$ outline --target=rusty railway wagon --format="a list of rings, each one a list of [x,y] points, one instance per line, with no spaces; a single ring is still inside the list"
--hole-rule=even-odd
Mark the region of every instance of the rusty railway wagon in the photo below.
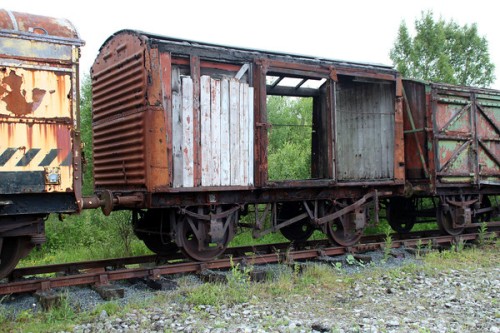
[[[334,242],[346,246],[356,244],[370,220],[378,222],[379,203],[385,205],[387,220],[396,232],[409,232],[416,222],[436,221],[447,234],[458,235],[466,228],[485,221],[492,227],[500,224],[489,221],[499,213],[498,197],[500,186],[500,91],[404,80],[390,67],[332,60],[193,42],[124,29],[113,35],[104,43],[92,68],[93,99],[94,175],[97,195],[86,206],[103,206],[106,214],[115,209],[132,209],[134,230],[150,249],[159,254],[179,250],[195,260],[209,260],[223,252],[238,226],[253,228],[255,237],[279,230],[290,241],[304,241],[318,228]],[[283,96],[312,99],[310,110],[310,175],[304,179],[269,179],[269,133],[274,129],[268,118],[269,96]],[[255,212],[255,219],[241,222],[239,218],[250,211]],[[290,161],[283,160],[277,167],[284,168]]]
[[[83,43],[71,23],[65,20],[0,10],[0,278],[8,274],[23,256],[30,252],[32,246],[45,242],[44,219],[51,213],[73,213],[79,210],[78,200],[81,196],[81,164],[79,131],[78,68],[79,48]]]
[[[404,124],[405,134],[406,196],[392,198],[388,203],[387,216],[390,224],[396,231],[403,232],[411,230],[415,223],[430,218],[436,219],[441,229],[452,235],[459,235],[466,227],[482,222],[489,222],[489,226],[498,226],[499,222],[490,222],[499,212],[498,196],[500,192],[500,91],[468,87],[404,80]]]
[[[390,67],[347,62],[185,41],[136,31],[124,30],[113,35],[103,44],[92,68],[94,179],[97,198],[85,200],[85,208],[103,205],[106,212],[118,209],[132,209],[135,232],[153,252],[164,253],[179,249],[194,260],[209,260],[222,253],[233,236],[237,225],[253,228],[256,236],[279,230],[288,240],[297,241],[307,239],[315,229],[321,229],[334,241],[345,246],[356,243],[367,225],[369,211],[378,216],[378,201],[404,193],[405,177],[402,81],[398,73]],[[271,180],[268,176],[268,137],[273,125],[267,121],[267,98],[274,95],[313,99],[309,113],[313,119],[309,134],[311,141],[310,175],[305,179]],[[239,217],[249,211],[255,212],[255,220],[239,223]]]
[[[95,196],[81,198],[81,148],[79,128],[78,67],[79,50],[83,43],[69,21],[0,10],[0,278],[7,275],[31,248],[45,240],[44,219],[51,213],[76,213],[85,208],[101,207],[106,216],[114,210],[131,210],[134,232],[154,252],[162,254],[180,250],[194,260],[209,260],[223,253],[238,227],[252,228],[255,237],[278,231],[291,241],[300,242],[309,238],[316,229],[323,232],[334,242],[347,247],[356,243],[369,223],[379,221],[379,205],[385,206],[388,222],[396,232],[408,232],[417,223],[433,219],[447,234],[458,235],[466,228],[485,221],[492,227],[500,224],[490,220],[499,215],[500,159],[500,91],[405,80],[391,67],[232,47],[181,40],[137,31],[123,30],[110,37],[101,48],[92,68],[94,181]],[[274,168],[285,168],[294,160],[281,160],[278,165],[269,163],[270,147],[269,138],[273,130],[284,124],[273,124],[268,111],[273,96],[283,96],[292,100],[309,99],[308,114],[312,122],[305,126],[309,156],[308,175],[303,179],[270,177]]]

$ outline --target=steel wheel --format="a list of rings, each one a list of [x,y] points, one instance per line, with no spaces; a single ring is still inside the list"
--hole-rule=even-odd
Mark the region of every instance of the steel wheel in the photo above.
[[[179,251],[177,246],[170,236],[171,232],[169,217],[170,211],[166,210],[150,209],[139,219],[137,225],[134,226],[134,231],[138,237],[138,238],[142,240],[148,249],[157,254],[162,255],[167,255]]]
[[[437,210],[437,223],[440,229],[453,236],[459,235],[463,232],[465,228],[463,227],[453,227],[453,209],[455,209],[450,206],[449,212],[445,212],[443,208],[440,206]]]
[[[307,240],[313,233],[315,228],[309,223],[308,218],[306,218],[295,223],[280,229],[281,234],[286,238],[291,241],[299,242],[303,242]],[[278,219],[280,223],[301,214],[303,211],[302,207],[300,203],[283,203],[278,214]]]
[[[280,229],[281,234],[286,238],[291,241],[298,242],[303,242],[307,241],[314,231],[314,227],[310,223],[306,221],[300,221],[288,226]]]
[[[327,234],[330,239],[334,242],[342,246],[346,246],[346,247],[355,245],[361,238],[363,233],[363,229],[356,230],[353,226],[348,225],[352,223],[345,222],[348,218],[345,216],[328,223],[327,230]]]
[[[2,239],[2,245],[0,249],[0,279],[6,277],[15,267],[18,264],[19,260],[27,254],[31,248],[29,238],[25,237],[7,237]]]
[[[361,238],[363,234],[364,228],[356,229],[356,225],[352,218],[349,218],[353,215],[348,214],[343,216],[328,223],[327,224],[327,237],[335,243],[345,247],[351,246],[357,243]],[[334,206],[327,210],[330,211],[327,215],[336,210]]]
[[[234,223],[230,222],[228,225],[221,242],[215,243],[210,241],[210,222],[198,220],[191,217],[185,216],[180,218],[177,224],[176,236],[177,244],[182,252],[191,259],[198,261],[208,261],[213,259],[222,254],[226,250],[227,246],[234,234]]]
[[[412,200],[402,197],[395,197],[390,199],[389,203],[387,206],[387,218],[389,224],[393,230],[399,233],[405,233],[410,232],[414,225],[416,221],[415,212],[415,208]]]

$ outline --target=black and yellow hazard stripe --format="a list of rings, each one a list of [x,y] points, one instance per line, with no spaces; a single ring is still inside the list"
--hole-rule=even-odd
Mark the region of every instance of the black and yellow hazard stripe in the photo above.
[[[28,166],[33,159],[42,151],[40,148],[32,148],[27,151],[23,155],[16,164],[16,167],[24,167]],[[59,153],[59,149],[51,149],[43,158],[38,165],[40,167],[50,166],[57,157]],[[18,150],[17,148],[6,148],[0,155],[0,167],[5,166],[13,157]],[[70,151],[66,157],[59,166],[67,166],[71,165],[72,155]]]

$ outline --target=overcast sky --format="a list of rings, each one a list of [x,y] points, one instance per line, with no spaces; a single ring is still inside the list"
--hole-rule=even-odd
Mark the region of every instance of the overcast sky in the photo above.
[[[492,87],[500,90],[500,21],[497,10],[493,8],[494,2],[485,0],[465,1],[461,0],[449,1],[430,0],[396,1],[389,0],[367,1],[343,0],[316,1],[312,0],[292,1],[254,0],[246,1],[212,0],[114,1],[48,0],[0,0],[0,8],[54,17],[66,18],[74,24],[86,45],[82,50],[81,68],[84,73],[88,73],[102,43],[113,33],[122,29],[136,29],[168,36],[212,43],[308,55],[336,59],[386,64],[390,65],[389,52],[397,36],[398,27],[403,19],[410,28],[423,11],[432,10],[437,18],[452,19],[461,25],[477,23],[480,36],[486,37],[489,42],[490,58],[496,66],[496,80]]]

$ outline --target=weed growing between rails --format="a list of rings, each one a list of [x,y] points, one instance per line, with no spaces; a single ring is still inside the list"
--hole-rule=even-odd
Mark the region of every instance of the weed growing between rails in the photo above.
[[[480,247],[485,247],[494,245],[497,240],[497,235],[493,232],[488,232],[487,226],[487,222],[482,222],[479,229],[478,230],[479,235],[478,233],[477,245]]]
[[[387,260],[388,260],[392,250],[393,241],[391,233],[392,230],[390,228],[386,228],[385,233],[385,238],[383,250],[383,262],[387,262]]]
[[[186,298],[187,302],[194,305],[204,305],[217,306],[221,304],[225,304],[229,305],[246,302],[250,301],[255,289],[250,280],[250,274],[252,270],[252,267],[247,267],[241,268],[239,263],[234,264],[231,257],[231,269],[226,276],[226,283],[222,282],[205,283],[192,290],[189,291]]]

